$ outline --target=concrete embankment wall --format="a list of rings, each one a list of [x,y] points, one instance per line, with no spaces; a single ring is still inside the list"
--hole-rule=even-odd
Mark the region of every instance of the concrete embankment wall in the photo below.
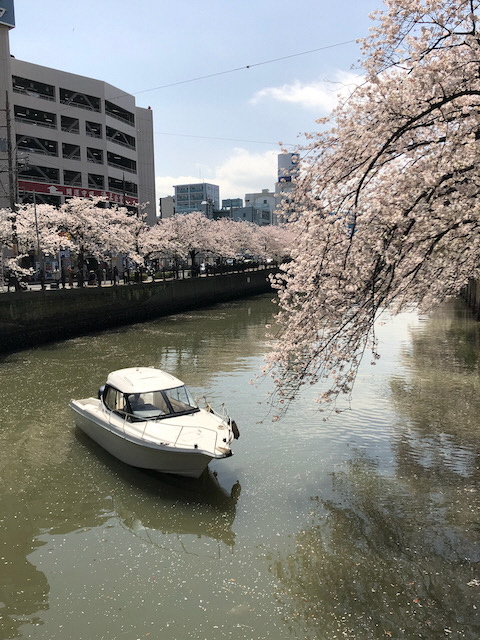
[[[150,320],[159,317],[239,298],[265,293],[272,290],[268,278],[272,270],[260,270],[219,276],[106,287],[95,287],[8,293],[0,295],[0,353],[5,353],[44,343],[123,325]]]

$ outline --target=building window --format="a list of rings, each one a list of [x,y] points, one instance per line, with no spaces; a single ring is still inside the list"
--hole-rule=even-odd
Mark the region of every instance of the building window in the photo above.
[[[109,126],[106,126],[106,139],[114,143],[128,148],[132,150],[136,150],[136,142],[134,137],[127,134],[123,132],[117,130]]]
[[[98,164],[103,164],[103,151],[99,149],[89,148],[87,146],[87,161],[92,162]]]
[[[64,132],[79,134],[79,121],[77,118],[73,118],[68,116],[63,116],[62,114],[61,119],[61,130]]]
[[[53,101],[55,101],[55,87],[52,85],[28,79],[13,75],[12,77],[13,91],[17,93],[21,93],[27,95],[37,98]]]
[[[105,179],[103,175],[89,173],[88,176],[88,188],[93,189],[99,189],[103,190],[105,185]]]
[[[99,112],[101,111],[101,103],[100,98],[79,92],[60,88],[60,102],[65,105],[77,107],[92,111]]]
[[[50,167],[34,166],[29,166],[19,169],[18,176],[20,180],[29,180],[48,183],[60,184],[60,174],[59,169],[55,169]]]
[[[16,121],[39,126],[55,129],[57,125],[56,116],[55,114],[36,109],[14,105],[14,116]]]
[[[130,181],[122,180],[114,178],[108,177],[109,190],[114,192],[121,193],[131,196],[137,196],[138,192],[138,188],[136,184]]]
[[[105,113],[110,116],[128,124],[135,127],[135,118],[134,114],[106,100],[105,103]]]
[[[65,159],[80,160],[81,158],[80,146],[78,145],[63,143],[62,146],[62,150],[63,158]]]
[[[90,137],[98,138],[102,138],[102,124],[86,121],[85,123],[86,131],[86,135]]]
[[[137,169],[136,161],[107,151],[107,164],[110,166],[121,169],[126,170],[132,173],[136,173]]]
[[[49,156],[58,156],[58,143],[54,141],[33,137],[17,135],[16,140],[17,149],[19,150],[36,153]]]
[[[75,171],[63,170],[64,184],[66,186],[77,186],[81,187],[82,185],[81,173]]]

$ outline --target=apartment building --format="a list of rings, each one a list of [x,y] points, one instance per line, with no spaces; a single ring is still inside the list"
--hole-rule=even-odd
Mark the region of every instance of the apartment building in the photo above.
[[[153,115],[151,109],[137,107],[133,96],[105,82],[19,60],[8,54],[8,26],[0,23],[0,80],[5,79],[6,93],[0,97],[0,206],[11,206],[11,202],[42,202],[59,205],[70,197],[104,197],[112,203],[126,206],[133,211],[146,204],[147,222],[152,225],[156,222],[153,132]]]
[[[178,185],[174,186],[175,194],[175,209],[176,213],[188,213],[196,211],[201,211],[210,218],[213,217],[213,212],[219,209],[220,200],[219,197],[219,186],[208,183],[197,183],[193,184]]]

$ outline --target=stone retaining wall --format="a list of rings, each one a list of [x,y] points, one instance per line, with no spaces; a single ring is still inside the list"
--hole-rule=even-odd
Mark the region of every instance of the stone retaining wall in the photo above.
[[[150,320],[154,318],[221,302],[268,292],[271,288],[268,277],[273,270],[262,269],[242,273],[198,278],[106,287],[82,288],[7,293],[0,295],[0,353],[6,353],[35,345],[123,325]]]

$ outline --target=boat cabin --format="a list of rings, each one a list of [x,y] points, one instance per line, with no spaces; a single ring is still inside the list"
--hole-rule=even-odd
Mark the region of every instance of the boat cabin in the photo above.
[[[198,406],[186,387],[180,380],[162,371],[148,368],[132,368],[118,371],[109,375],[107,382],[99,391],[99,397],[106,408],[132,421],[167,418],[199,412]]]

